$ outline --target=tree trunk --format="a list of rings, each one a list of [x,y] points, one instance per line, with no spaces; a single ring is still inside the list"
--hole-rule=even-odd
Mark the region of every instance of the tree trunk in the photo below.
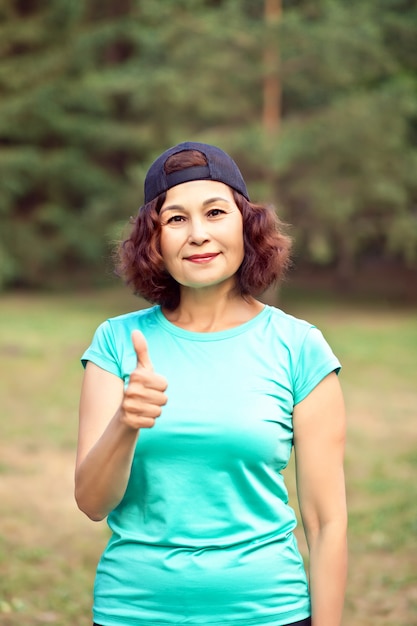
[[[274,135],[278,133],[280,125],[281,115],[281,92],[280,69],[280,63],[278,43],[275,38],[276,34],[274,27],[279,23],[282,13],[282,0],[265,0],[264,11],[266,31],[266,40],[264,52],[264,72],[263,95],[263,126],[266,136]]]

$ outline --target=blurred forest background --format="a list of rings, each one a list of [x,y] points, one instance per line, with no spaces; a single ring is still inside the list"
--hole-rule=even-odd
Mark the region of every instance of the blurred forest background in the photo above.
[[[350,291],[382,292],[405,302],[417,296],[417,9],[416,0],[259,0],[2,0],[0,10],[0,289],[93,286],[108,279],[110,250],[126,222],[142,203],[143,178],[149,164],[162,150],[187,138],[215,143],[231,153],[242,168],[252,199],[274,203],[281,217],[291,224],[295,243],[295,277]]]
[[[0,425],[0,626],[91,626],[92,583],[97,560],[108,536],[106,524],[93,524],[76,509],[73,496],[73,474],[81,368],[78,360],[103,318],[146,306],[113,278],[111,249],[143,201],[143,180],[150,162],[168,146],[189,139],[213,142],[232,154],[244,173],[252,200],[273,202],[295,240],[294,268],[280,298],[288,312],[318,325],[343,363],[342,380],[349,415],[346,465],[348,490],[350,565],[344,626],[417,626],[417,447],[416,443],[417,301],[417,0],[45,0],[0,0],[0,347],[2,419]],[[296,502],[293,467],[287,474],[291,501]],[[301,524],[297,537],[307,559]]]

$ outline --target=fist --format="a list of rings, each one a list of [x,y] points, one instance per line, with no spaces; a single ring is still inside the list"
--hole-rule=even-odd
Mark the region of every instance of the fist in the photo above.
[[[156,420],[161,414],[162,408],[167,402],[167,397],[165,394],[167,387],[167,382],[164,377],[155,373],[149,356],[147,344],[144,335],[139,331],[135,330],[132,334],[132,340],[137,358],[137,364],[135,369],[131,372],[129,383],[125,391],[121,407],[122,421],[132,428],[137,430],[141,428],[150,428],[154,426]]]

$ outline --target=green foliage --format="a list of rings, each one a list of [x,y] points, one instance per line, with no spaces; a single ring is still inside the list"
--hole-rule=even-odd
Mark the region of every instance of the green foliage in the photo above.
[[[272,141],[259,135],[258,152],[252,151],[252,159],[259,159],[259,153],[264,154],[263,162],[269,164],[270,197],[278,202],[286,219],[294,225],[298,256],[303,261],[335,266],[340,277],[350,281],[360,265],[383,256],[417,267],[417,180],[416,176],[417,154],[415,139],[417,124],[417,77],[414,57],[410,53],[411,33],[417,34],[417,10],[411,5],[389,2],[358,2],[346,4],[335,0],[327,0],[312,7],[307,3],[288,10],[281,24],[277,25],[277,40],[282,51],[282,71],[284,94],[284,115],[279,141]],[[252,133],[245,148],[253,141]]]
[[[83,285],[103,274],[103,265],[119,227],[141,205],[143,176],[150,161],[165,147],[188,138],[216,142],[234,155],[245,173],[253,199],[274,201],[283,217],[294,224],[299,261],[333,266],[348,280],[367,259],[388,257],[417,268],[417,222],[416,205],[417,65],[414,47],[417,30],[417,8],[405,0],[383,0],[347,3],[337,0],[284,2],[282,20],[266,25],[261,3],[233,0],[182,0],[178,2],[142,0],[5,0],[0,7],[0,176],[3,184],[0,200],[0,286],[39,286],[72,282]],[[268,135],[261,123],[263,80],[271,68],[264,61],[265,45],[274,52],[283,96],[279,135]]]

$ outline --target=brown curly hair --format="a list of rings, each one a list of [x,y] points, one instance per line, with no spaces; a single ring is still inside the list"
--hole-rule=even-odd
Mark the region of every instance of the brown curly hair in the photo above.
[[[135,294],[143,297],[150,302],[158,304],[170,310],[176,310],[180,301],[180,286],[166,270],[161,253],[160,242],[161,227],[159,213],[167,195],[163,192],[158,197],[141,207],[136,218],[131,219],[132,228],[129,237],[120,244],[116,252],[116,273],[132,286]],[[235,202],[242,214],[244,243],[244,258],[236,276],[236,289],[243,297],[259,295],[276,282],[282,279],[289,265],[291,239],[285,234],[283,225],[272,207],[250,202],[236,191],[232,190]],[[193,166],[206,164],[205,156],[197,151],[189,150],[172,155],[165,164],[165,172],[169,173]]]

